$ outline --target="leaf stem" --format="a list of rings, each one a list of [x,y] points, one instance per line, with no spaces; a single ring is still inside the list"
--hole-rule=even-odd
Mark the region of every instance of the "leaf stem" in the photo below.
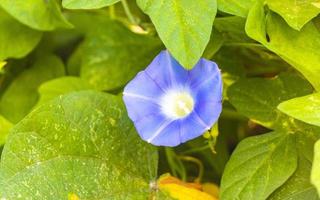
[[[112,6],[109,6],[109,14],[111,19],[115,19],[116,17],[114,5],[110,5]]]
[[[135,25],[139,25],[138,24],[135,19],[131,11],[127,2],[127,0],[121,0],[122,5],[127,16],[130,22]]]
[[[252,43],[237,42],[229,42],[222,44],[225,46],[235,46],[250,47],[255,47],[266,48],[262,45],[257,43],[254,43],[250,42]]]

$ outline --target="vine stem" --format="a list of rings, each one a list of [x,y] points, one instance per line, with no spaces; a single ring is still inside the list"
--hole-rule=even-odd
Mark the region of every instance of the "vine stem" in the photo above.
[[[135,25],[139,25],[138,24],[135,19],[131,11],[127,2],[127,0],[121,0],[122,5],[127,16],[130,22]]]
[[[199,169],[199,173],[198,177],[195,180],[196,183],[200,183],[202,179],[204,171],[204,167],[202,163],[199,159],[189,156],[179,156],[178,158],[182,160],[194,163],[198,165]]]

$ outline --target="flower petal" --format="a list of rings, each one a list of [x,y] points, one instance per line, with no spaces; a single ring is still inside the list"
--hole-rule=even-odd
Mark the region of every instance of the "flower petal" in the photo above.
[[[186,83],[188,79],[188,71],[183,68],[170,54],[168,51],[162,51],[152,62],[147,68],[145,71],[149,74],[152,79],[158,83],[160,87],[161,87],[165,90],[169,88],[169,89],[176,86],[184,86]]]
[[[147,97],[138,97],[126,94],[126,95],[123,96],[124,103],[125,102],[129,118],[134,122],[141,119],[146,116],[153,114],[155,114],[161,112],[160,107],[153,99],[147,100],[149,99],[144,99]]]
[[[124,89],[124,95],[129,94],[133,94],[147,97],[151,98],[155,98],[155,99],[162,95],[164,91],[162,89],[156,82],[154,82],[152,78],[144,71],[140,72],[134,78],[134,79],[129,82]]]
[[[135,126],[138,132],[142,139],[148,142],[158,146],[162,145],[165,146],[175,146],[179,144],[180,144],[180,140],[179,135],[180,127],[176,120],[173,120],[165,118],[162,114],[153,114],[155,115],[150,115],[145,117],[140,120],[135,122]]]
[[[201,135],[206,131],[210,129],[211,125],[212,124],[208,124],[196,113],[194,112],[187,117],[181,120],[181,126],[180,139],[182,143],[183,143],[190,140],[195,138]]]
[[[156,137],[149,143],[151,143],[157,146],[169,146],[173,147],[178,145],[181,143],[180,136],[180,125],[179,120],[174,120],[176,121],[173,121]]]
[[[131,120],[135,121],[147,115],[160,112],[160,107],[157,101],[163,93],[160,87],[143,71],[143,72],[138,73],[136,77],[126,85],[123,94],[123,99],[125,103],[127,110],[129,116]]]
[[[196,97],[202,100],[204,100],[202,98],[207,96],[212,97],[217,99],[221,99],[222,92],[222,88],[221,73],[217,65],[213,62],[208,60],[202,59],[200,59],[200,60],[196,65],[189,73],[189,80],[190,88],[194,91],[198,94],[200,89],[200,96]]]
[[[195,68],[190,72],[190,79],[191,88],[196,99],[196,103],[194,108],[194,112],[207,124],[211,126],[216,122],[221,112],[222,106],[222,84],[221,75],[220,71],[215,63],[204,59],[201,59],[197,64]]]
[[[221,80],[214,79],[210,81],[209,81],[205,84],[203,84],[196,89],[192,89],[194,95],[197,100],[197,102],[207,102],[209,101],[217,103],[221,103],[222,101],[222,85]]]
[[[202,101],[204,102],[198,102],[193,112],[197,114],[199,118],[201,118],[203,122],[211,127],[217,121],[222,110],[222,104],[221,102],[207,101],[208,102]]]

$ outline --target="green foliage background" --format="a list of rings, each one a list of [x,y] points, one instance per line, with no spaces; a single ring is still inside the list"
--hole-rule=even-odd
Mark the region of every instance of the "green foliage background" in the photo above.
[[[126,0],[0,0],[0,144],[3,148],[0,165],[0,199],[68,199],[69,194],[75,194],[81,199],[172,199],[167,194],[154,186],[160,175],[169,172],[185,181],[201,180],[218,184],[221,190],[219,200],[318,200],[320,191],[320,135],[320,27],[320,0],[312,0]],[[223,111],[218,123],[218,136],[201,137],[174,148],[153,147],[140,139],[128,117],[121,99],[121,92],[126,83],[147,66],[158,53],[166,47],[185,69],[191,69],[201,56],[217,62],[222,71],[224,86]]]

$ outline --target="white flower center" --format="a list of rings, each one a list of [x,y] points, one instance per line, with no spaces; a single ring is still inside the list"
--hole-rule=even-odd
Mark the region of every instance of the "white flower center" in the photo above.
[[[168,116],[170,118],[175,119],[182,118],[186,116],[192,112],[194,107],[194,101],[192,97],[188,92],[184,91],[169,91],[162,97],[161,102],[161,106],[162,112]]]

